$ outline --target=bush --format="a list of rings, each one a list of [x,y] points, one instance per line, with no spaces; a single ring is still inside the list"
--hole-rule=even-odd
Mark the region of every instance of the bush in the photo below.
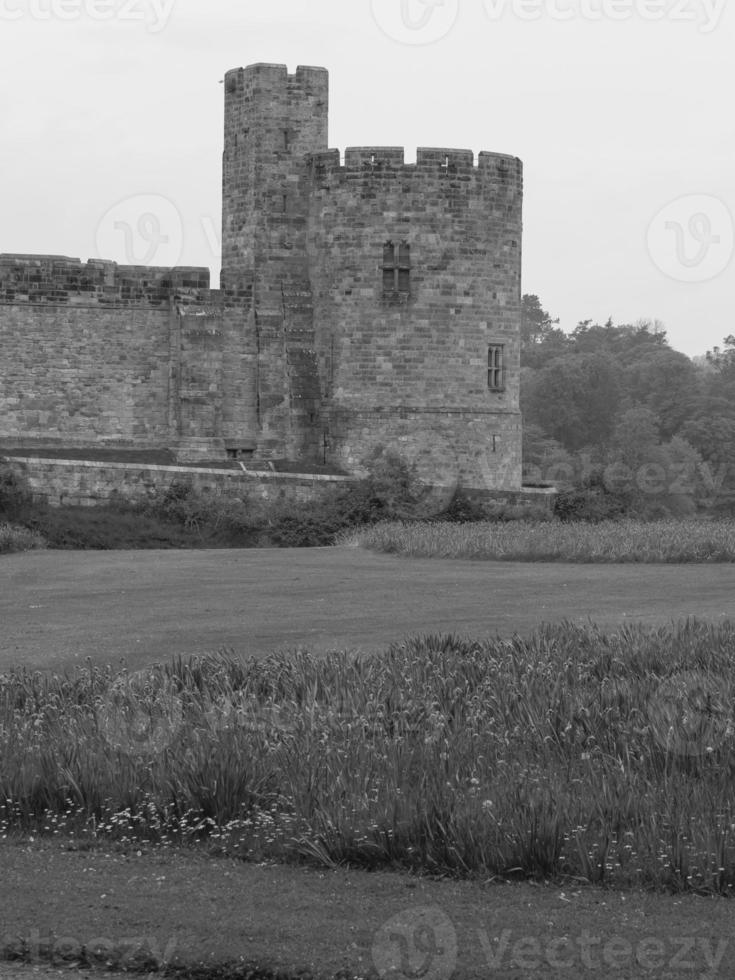
[[[27,528],[4,523],[0,523],[0,554],[16,553],[45,547],[46,543],[40,534]]]
[[[602,472],[595,472],[584,481],[580,486],[565,490],[559,493],[555,501],[554,516],[563,521],[582,521],[594,523],[622,518],[630,513],[632,501],[624,494],[612,492],[606,488]]]
[[[15,518],[31,505],[32,497],[27,481],[14,469],[0,458],[0,516],[8,518]]]

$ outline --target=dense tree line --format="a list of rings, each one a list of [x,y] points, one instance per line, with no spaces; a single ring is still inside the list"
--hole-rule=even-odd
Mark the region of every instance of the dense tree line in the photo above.
[[[603,511],[619,509],[649,515],[692,512],[701,507],[714,512],[735,512],[735,335],[725,338],[723,345],[694,360],[672,348],[660,322],[640,321],[633,326],[583,320],[570,334],[563,332],[535,295],[524,295],[522,305],[521,350],[521,406],[524,417],[524,474],[526,483],[554,483]]]

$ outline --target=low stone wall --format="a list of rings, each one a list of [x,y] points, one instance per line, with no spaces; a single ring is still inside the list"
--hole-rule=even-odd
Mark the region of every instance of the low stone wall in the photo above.
[[[464,496],[472,503],[481,506],[489,502],[511,506],[528,506],[545,510],[552,516],[559,491],[553,487],[542,488],[538,487],[524,487],[519,491],[483,490],[463,489]]]
[[[115,495],[130,501],[141,501],[164,492],[174,483],[188,483],[198,492],[213,492],[244,500],[282,499],[300,501],[316,499],[352,482],[349,477],[326,475],[297,474],[166,465],[154,465],[54,459],[5,455],[5,459],[25,477],[35,497],[54,506],[65,505],[93,506],[103,504]]]

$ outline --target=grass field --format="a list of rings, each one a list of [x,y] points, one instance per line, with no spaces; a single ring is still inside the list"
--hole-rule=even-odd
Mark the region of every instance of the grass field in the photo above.
[[[545,623],[593,621],[610,631],[629,621],[661,626],[691,615],[716,623],[735,616],[735,564],[667,565],[555,564],[409,559],[349,548],[109,552],[33,551],[0,559],[0,673],[17,665],[62,672],[91,660],[97,665],[126,663],[132,671],[177,655],[194,655],[226,648],[242,657],[265,656],[277,649],[307,648],[317,656],[338,649],[378,652],[414,633],[451,633],[475,637],[525,635]]]
[[[690,563],[735,561],[735,521],[672,520],[652,522],[617,520],[595,524],[580,522],[482,522],[468,523],[424,522],[420,523],[386,522],[345,532],[339,539],[341,543],[392,554],[417,557],[514,561],[605,563]]]
[[[33,553],[9,556],[0,563],[0,672],[0,798],[5,797],[0,838],[0,954],[24,956],[31,978],[41,962],[162,971],[171,950],[177,976],[207,980],[301,976],[376,979],[390,969],[398,980],[429,967],[439,980],[679,977],[729,975],[730,902],[735,866],[731,781],[733,684],[732,565],[548,565],[411,559],[338,548],[321,550],[172,553]],[[242,638],[242,652],[319,636],[319,656],[284,654],[253,662],[213,657],[150,668],[155,630],[160,650]],[[397,643],[389,654],[354,661],[346,654],[325,656],[324,637],[371,637],[371,646],[427,621],[506,638],[478,641],[438,635]],[[6,669],[23,658],[51,664],[62,649],[67,678]],[[80,670],[71,643],[98,652],[98,666]],[[124,649],[132,654],[127,675],[99,666]],[[675,611],[689,610],[714,621],[665,626]],[[582,621],[533,629],[540,621],[569,613]],[[583,625],[597,611],[606,627]],[[643,617],[649,626],[613,625]]]

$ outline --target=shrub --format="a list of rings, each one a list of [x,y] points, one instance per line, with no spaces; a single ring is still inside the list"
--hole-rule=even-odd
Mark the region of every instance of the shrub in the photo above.
[[[32,496],[26,479],[0,458],[0,515],[9,518],[15,518],[31,505]]]
[[[0,523],[0,554],[14,553],[46,547],[46,543],[41,535],[25,527],[20,527],[5,523]]]
[[[625,494],[612,492],[607,488],[601,471],[594,471],[580,486],[567,489],[559,493],[555,501],[554,516],[563,521],[585,521],[594,523],[621,518],[629,513],[632,501]]]

